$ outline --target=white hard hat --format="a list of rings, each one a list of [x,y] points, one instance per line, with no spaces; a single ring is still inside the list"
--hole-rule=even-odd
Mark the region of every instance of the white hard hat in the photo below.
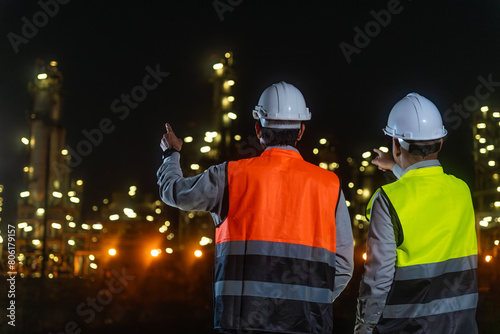
[[[443,125],[442,119],[438,109],[430,100],[416,93],[410,93],[394,105],[389,115],[387,125],[383,130],[386,135],[396,138],[411,140],[434,140],[446,136],[447,132]]]
[[[300,127],[301,121],[310,120],[311,114],[306,106],[304,98],[300,91],[292,85],[282,81],[267,88],[263,92],[260,97],[258,104],[253,111],[253,117],[260,120],[263,127],[274,128],[295,129]]]

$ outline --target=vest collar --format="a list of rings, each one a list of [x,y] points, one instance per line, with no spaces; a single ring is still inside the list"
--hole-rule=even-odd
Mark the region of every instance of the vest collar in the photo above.
[[[291,146],[270,146],[265,149],[265,151],[260,155],[262,156],[277,155],[282,155],[289,156],[295,158],[297,158],[303,160],[303,159],[299,152],[295,147]]]
[[[408,171],[422,168],[431,167],[436,167],[441,166],[439,160],[435,159],[431,160],[429,160],[418,162],[410,166],[405,169],[402,175],[406,174]]]

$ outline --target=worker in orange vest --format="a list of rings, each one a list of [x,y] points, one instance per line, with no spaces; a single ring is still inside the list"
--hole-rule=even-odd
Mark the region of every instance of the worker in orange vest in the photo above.
[[[300,91],[291,84],[280,82],[269,87],[263,92],[253,113],[256,133],[265,151],[258,157],[219,164],[194,177],[184,178],[179,163],[182,140],[177,137],[168,123],[160,145],[164,151],[164,160],[157,174],[161,198],[166,204],[184,210],[198,210],[211,212],[216,228],[216,251],[214,281],[215,328],[224,333],[238,333],[255,330],[259,333],[333,333],[333,302],[346,286],[352,275],[353,265],[353,239],[350,218],[338,175],[305,161],[295,147],[306,129],[303,123],[312,117]]]

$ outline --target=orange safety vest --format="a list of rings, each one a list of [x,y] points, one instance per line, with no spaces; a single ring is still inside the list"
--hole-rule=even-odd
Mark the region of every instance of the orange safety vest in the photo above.
[[[260,330],[290,333],[331,333],[333,325],[333,315],[332,306],[335,274],[336,234],[335,216],[340,192],[340,180],[335,174],[304,161],[298,152],[291,150],[273,148],[265,151],[258,157],[228,163],[227,176],[229,207],[227,218],[216,230],[216,253],[214,286],[215,294],[215,328],[239,330]]]

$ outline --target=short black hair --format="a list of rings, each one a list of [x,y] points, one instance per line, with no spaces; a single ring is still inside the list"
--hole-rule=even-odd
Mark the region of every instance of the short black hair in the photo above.
[[[272,128],[268,128],[262,127],[261,123],[261,133],[262,139],[266,147],[275,146],[287,146],[285,145],[295,146],[298,136],[300,129],[288,129]]]
[[[441,142],[438,138],[438,140],[432,141],[426,141],[408,140],[404,140],[409,144],[410,144],[408,151],[410,154],[417,155],[424,157],[434,153],[439,152],[439,151],[441,147]]]

